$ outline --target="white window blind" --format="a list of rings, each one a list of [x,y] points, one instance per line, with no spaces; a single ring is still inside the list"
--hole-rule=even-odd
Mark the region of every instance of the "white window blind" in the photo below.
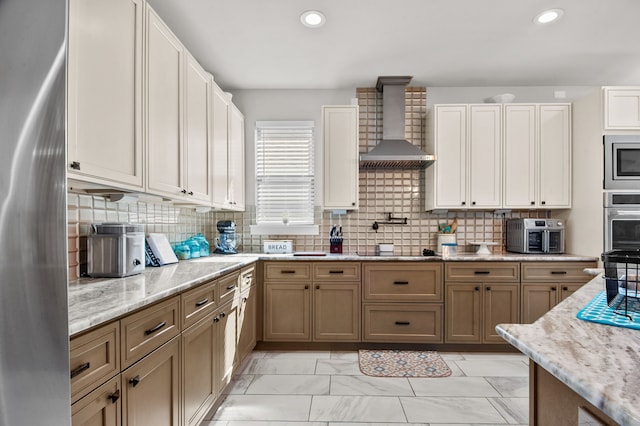
[[[314,204],[315,191],[314,168],[314,121],[276,122],[260,122],[256,123],[256,224],[269,224],[308,225],[314,223]]]

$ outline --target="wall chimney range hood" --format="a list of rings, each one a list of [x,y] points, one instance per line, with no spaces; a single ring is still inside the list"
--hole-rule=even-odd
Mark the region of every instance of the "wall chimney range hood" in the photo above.
[[[383,140],[368,153],[360,154],[360,169],[422,169],[432,164],[436,156],[425,154],[418,146],[414,145],[405,139],[405,88],[411,80],[412,76],[387,76],[378,78],[376,85],[377,90],[383,92]]]

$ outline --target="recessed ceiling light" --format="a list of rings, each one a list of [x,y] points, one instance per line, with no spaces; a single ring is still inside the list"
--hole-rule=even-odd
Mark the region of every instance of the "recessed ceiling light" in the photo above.
[[[325,23],[326,19],[323,13],[319,11],[314,10],[305,11],[301,16],[300,19],[303,25],[310,28],[317,28],[323,26]]]
[[[534,19],[534,23],[539,24],[547,24],[555,21],[559,19],[564,13],[563,9],[549,9],[551,10],[546,10],[538,14]]]

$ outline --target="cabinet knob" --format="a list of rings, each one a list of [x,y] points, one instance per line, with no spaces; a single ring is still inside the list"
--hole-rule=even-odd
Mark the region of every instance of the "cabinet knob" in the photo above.
[[[352,202],[352,206],[355,206],[357,204],[354,202]]]
[[[486,291],[491,291],[491,287],[489,285],[487,288],[486,286]]]
[[[535,201],[531,201],[530,203],[531,205],[535,205]]]
[[[213,322],[216,323],[220,321],[219,316],[218,318],[217,316],[213,318]]]
[[[475,291],[480,291],[480,288],[476,286],[475,289]]]
[[[187,193],[186,189],[182,189],[180,192],[183,194],[186,194]]]
[[[319,290],[320,288],[319,284],[318,286],[317,284],[316,289]]]
[[[305,290],[310,288],[309,287],[308,285],[307,285],[306,284],[304,288]]]
[[[188,195],[192,195],[190,196],[194,195],[193,191],[189,191],[188,194]]]
[[[541,204],[544,205],[546,204],[546,201],[541,201]]]
[[[556,287],[554,285],[552,288],[551,286],[551,291],[556,291]]]
[[[108,399],[110,399],[112,403],[116,403],[116,402],[120,397],[120,390],[116,390],[116,391],[108,396]]]
[[[226,317],[226,313],[225,312],[221,312],[220,315],[221,318],[225,318]]]
[[[569,288],[565,286],[566,287],[562,287],[563,292],[564,291],[568,291],[569,289]]]
[[[139,384],[141,380],[139,376],[135,376],[129,380],[129,383],[134,387],[135,387]]]
[[[466,203],[467,202],[463,201],[462,200],[461,205],[466,205]]]
[[[476,202],[474,201],[472,201],[472,205],[476,205]]]
[[[70,164],[70,168],[76,170],[80,170],[80,163],[76,161],[74,161]]]

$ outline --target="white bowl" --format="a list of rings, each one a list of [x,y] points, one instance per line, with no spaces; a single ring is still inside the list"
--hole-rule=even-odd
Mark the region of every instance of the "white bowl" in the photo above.
[[[504,94],[500,94],[493,97],[492,98],[495,103],[509,103],[513,102],[515,98],[515,94],[506,93]]]

